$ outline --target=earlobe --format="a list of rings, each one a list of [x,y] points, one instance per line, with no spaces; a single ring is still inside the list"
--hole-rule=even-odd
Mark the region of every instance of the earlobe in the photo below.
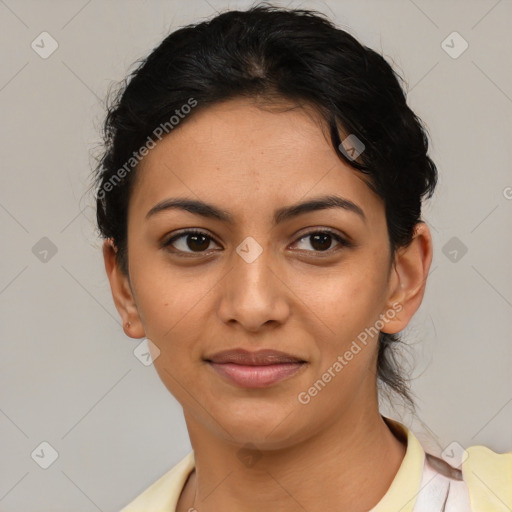
[[[112,239],[106,239],[103,244],[103,254],[106,273],[109,280],[114,303],[123,323],[123,329],[126,335],[132,338],[143,338],[145,334],[131,288],[130,284],[129,277],[120,270],[117,259],[117,249],[114,244]]]
[[[433,252],[431,235],[428,227],[425,222],[421,221],[416,224],[413,238],[409,246],[397,249],[389,281],[390,287],[386,314],[391,308],[395,312],[393,318],[389,320],[381,331],[388,333],[396,333],[404,329],[420,306],[425,292],[426,282],[432,259]]]

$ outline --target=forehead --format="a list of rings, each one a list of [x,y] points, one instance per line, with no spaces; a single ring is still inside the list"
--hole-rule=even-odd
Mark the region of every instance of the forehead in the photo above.
[[[361,205],[369,217],[383,214],[381,199],[371,191],[366,182],[368,178],[339,159],[331,145],[325,123],[312,108],[298,106],[288,103],[260,106],[250,99],[234,99],[196,111],[165,137],[145,156],[139,165],[129,210],[144,210],[144,214],[156,203],[168,197],[187,197],[231,206],[234,212],[239,207],[241,215],[249,209],[252,214],[259,208],[266,208],[270,203],[282,205],[294,203],[311,195],[339,194]]]

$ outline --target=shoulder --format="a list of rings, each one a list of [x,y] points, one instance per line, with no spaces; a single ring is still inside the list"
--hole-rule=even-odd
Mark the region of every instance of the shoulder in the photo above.
[[[512,510],[512,452],[502,453],[495,452],[484,446],[478,445],[467,448],[463,457],[462,466],[462,476],[468,487],[471,503],[475,510],[485,512],[490,511],[495,512],[508,511]]]
[[[448,512],[510,512],[512,508],[512,452],[506,453],[497,453],[484,446],[474,446],[464,450],[461,466],[457,467],[450,465],[444,460],[429,453],[425,453],[425,463],[421,488],[414,511],[427,510],[442,510]]]
[[[419,471],[420,476],[413,481],[400,480],[401,486],[411,485],[415,490],[414,504],[406,510],[413,512],[440,510],[447,512],[512,512],[512,452],[498,453],[485,446],[477,445],[465,449],[460,445],[449,453],[443,452],[442,458],[426,451],[410,429],[399,423],[394,421],[407,435],[407,452],[403,464],[408,473]]]

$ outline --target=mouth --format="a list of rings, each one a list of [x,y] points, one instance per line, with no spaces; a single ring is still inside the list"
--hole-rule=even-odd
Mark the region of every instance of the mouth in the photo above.
[[[279,351],[265,349],[253,352],[242,349],[236,349],[217,353],[204,359],[212,369],[232,383],[238,386],[248,388],[263,388],[277,383],[289,378],[294,375],[308,363],[299,357]]]

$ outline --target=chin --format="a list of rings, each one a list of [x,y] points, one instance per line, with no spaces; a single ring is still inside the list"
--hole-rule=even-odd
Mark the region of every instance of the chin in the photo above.
[[[231,436],[225,439],[238,445],[255,444],[259,449],[274,450],[285,448],[294,444],[307,437],[308,428],[299,421],[301,417],[297,411],[291,411],[285,404],[277,402],[257,405],[250,400],[246,404],[232,403],[226,400],[222,409],[212,411],[213,415]],[[222,432],[223,437],[228,434]],[[302,419],[306,418],[303,414]]]

